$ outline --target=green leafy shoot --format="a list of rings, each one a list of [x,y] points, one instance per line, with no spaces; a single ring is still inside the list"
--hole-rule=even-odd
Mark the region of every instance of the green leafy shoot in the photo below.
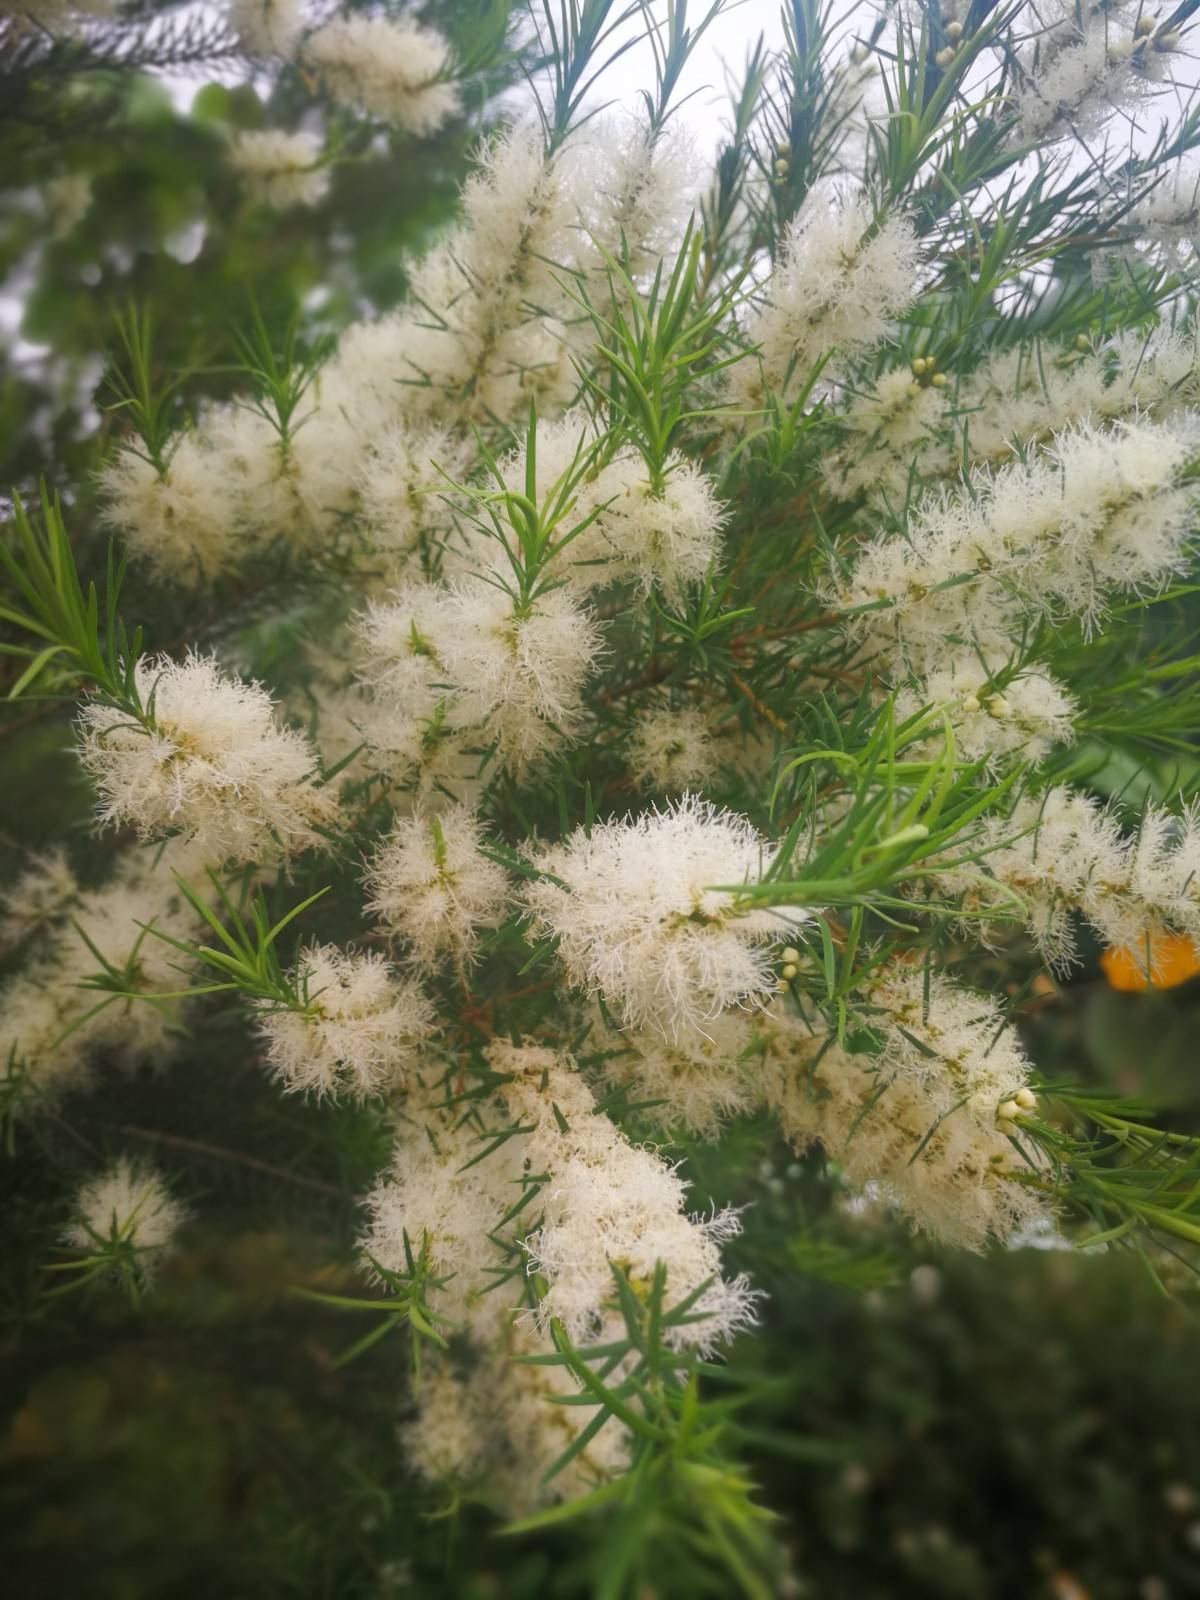
[[[540,497],[537,479],[537,405],[531,402],[525,437],[525,477],[519,489],[506,484],[497,461],[481,438],[477,440],[481,456],[497,488],[453,483],[454,490],[475,508],[470,519],[481,532],[502,544],[512,571],[512,580],[490,579],[513,596],[515,617],[527,616],[539,596],[560,585],[562,578],[552,564],[555,558],[596,520],[602,508],[597,507],[583,516],[575,516],[580,486],[594,470],[606,447],[606,440],[589,442],[582,431],[571,462]]]
[[[545,1473],[547,1483],[584,1452],[600,1430],[616,1419],[631,1435],[631,1464],[627,1476],[510,1525],[504,1532],[514,1536],[601,1512],[610,1518],[595,1594],[613,1600],[650,1583],[664,1559],[673,1562],[691,1593],[729,1596],[731,1590],[752,1600],[766,1600],[775,1593],[773,1550],[767,1532],[772,1515],[754,1502],[752,1485],[726,1449],[730,1415],[739,1402],[703,1396],[701,1376],[724,1373],[702,1360],[694,1348],[677,1342],[678,1331],[704,1318],[695,1308],[707,1283],[673,1306],[667,1302],[667,1272],[660,1262],[650,1283],[637,1285],[614,1263],[615,1306],[624,1324],[624,1333],[600,1345],[576,1347],[556,1320],[551,1327],[555,1353],[517,1358],[526,1365],[561,1365],[578,1381],[579,1392],[556,1396],[548,1403],[593,1410],[593,1416]]]
[[[451,1321],[431,1306],[429,1297],[446,1286],[452,1276],[437,1276],[431,1267],[428,1237],[423,1237],[419,1251],[414,1252],[406,1231],[403,1237],[405,1265],[399,1272],[386,1268],[368,1254],[364,1257],[387,1292],[376,1298],[347,1297],[296,1286],[293,1292],[307,1300],[345,1310],[372,1313],[380,1319],[373,1328],[339,1355],[333,1363],[335,1369],[348,1365],[395,1331],[410,1330],[414,1377],[419,1380],[422,1343],[427,1342],[443,1350],[447,1348],[447,1341],[440,1329],[452,1327]]]
[[[127,372],[114,367],[106,382],[117,398],[107,409],[121,411],[142,446],[126,446],[152,466],[160,478],[165,477],[173,451],[178,442],[178,393],[186,375],[181,373],[160,388],[154,381],[152,345],[152,319],[150,310],[132,305],[126,315],[116,317],[117,332],[126,356]]]
[[[1023,1120],[1017,1144],[1029,1146],[1024,1180],[1049,1190],[1092,1227],[1079,1241],[1081,1248],[1120,1245],[1144,1254],[1140,1241],[1151,1237],[1160,1248],[1200,1247],[1200,1137],[1155,1128],[1138,1104],[1096,1091],[1054,1083],[1042,1089],[1043,1099],[1065,1113],[1066,1127],[1041,1118]],[[1193,1248],[1186,1258],[1191,1271],[1200,1270]]]
[[[297,421],[297,413],[331,347],[329,337],[316,339],[306,352],[299,345],[300,314],[298,308],[289,319],[278,349],[258,307],[253,305],[248,326],[233,333],[233,341],[240,357],[239,370],[249,378],[253,386],[253,396],[247,407],[265,419],[278,434],[281,448],[286,451],[303,418]]]
[[[59,688],[84,682],[144,729],[154,726],[150,709],[143,704],[137,682],[137,665],[143,643],[140,627],[129,637],[116,610],[125,571],[125,558],[117,559],[112,545],[108,551],[103,614],[95,582],[84,589],[58,501],[42,486],[40,519],[29,515],[20,499],[14,496],[15,549],[0,545],[0,569],[7,581],[8,592],[0,603],[0,620],[36,639],[35,645],[0,643],[0,651],[28,662],[8,694],[10,700],[24,695],[39,680],[50,675]]]
[[[328,892],[326,887],[306,898],[272,923],[261,890],[251,898],[248,924],[217,874],[210,870],[209,876],[225,921],[186,880],[176,875],[180,891],[216,937],[216,943],[205,945],[175,939],[149,926],[148,931],[187,957],[189,964],[198,963],[209,970],[217,981],[186,988],[156,999],[175,999],[220,992],[236,991],[273,1008],[313,1015],[319,1014],[318,996],[309,994],[303,976],[298,979],[283,970],[276,943],[286,928]]]
[[[58,1287],[43,1291],[43,1298],[54,1299],[104,1281],[115,1281],[135,1306],[139,1302],[148,1277],[148,1265],[162,1247],[155,1245],[139,1245],[136,1241],[140,1207],[144,1200],[123,1221],[113,1214],[107,1231],[101,1231],[85,1218],[76,1219],[90,1242],[73,1260],[47,1264],[44,1268],[47,1273],[70,1275]]]
[[[844,817],[817,844],[813,842],[798,869],[795,860],[806,840],[803,815],[793,824],[769,870],[758,884],[718,886],[744,897],[746,905],[870,906],[912,913],[912,904],[895,892],[906,884],[980,857],[969,842],[971,825],[984,816],[998,811],[1020,777],[1019,767],[995,783],[981,783],[982,765],[959,763],[951,723],[937,710],[924,711],[897,725],[890,704],[879,718],[864,749],[857,752],[832,749],[809,750],[787,762],[778,780],[804,767],[824,765],[849,776],[854,795]],[[904,753],[912,744],[938,739],[932,752],[909,757]],[[820,799],[814,783],[812,801]]]
[[[638,288],[630,274],[629,263],[602,252],[609,286],[607,303],[599,308],[583,285],[568,290],[596,327],[599,375],[584,373],[589,390],[644,457],[651,495],[661,495],[666,483],[669,458],[685,426],[720,412],[724,408],[713,398],[700,399],[697,381],[712,378],[743,357],[740,352],[730,353],[722,327],[742,297],[736,282],[708,295],[704,283],[704,233],[694,221],[689,222],[674,266],[664,274],[661,263],[648,289]]]
[[[558,148],[571,128],[577,129],[604,109],[598,104],[581,114],[583,104],[606,71],[638,43],[642,35],[637,30],[625,31],[642,12],[641,0],[631,0],[623,5],[614,5],[614,0],[538,0],[529,7],[542,57],[536,65],[549,79],[547,95],[539,95],[538,107],[549,153]]]

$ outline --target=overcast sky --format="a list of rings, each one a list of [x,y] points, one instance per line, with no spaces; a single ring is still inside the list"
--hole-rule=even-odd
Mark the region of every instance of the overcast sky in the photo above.
[[[728,79],[740,80],[747,59],[759,36],[765,37],[768,47],[780,47],[784,41],[780,0],[733,0],[706,30],[694,52],[681,85],[680,96],[693,95],[680,108],[677,116],[688,124],[701,151],[715,151],[726,116]],[[649,44],[643,41],[629,50],[604,77],[601,98],[616,100],[633,107],[638,90],[654,84],[654,64]],[[689,0],[689,19],[694,27],[709,9],[704,0]]]

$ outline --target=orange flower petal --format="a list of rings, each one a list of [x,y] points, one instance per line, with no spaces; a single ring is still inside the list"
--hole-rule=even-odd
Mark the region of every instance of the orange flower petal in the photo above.
[[[1146,951],[1144,946],[1135,951],[1126,948],[1110,947],[1101,954],[1100,963],[1110,988],[1123,992],[1140,992],[1149,989],[1163,990],[1178,986],[1200,973],[1200,956],[1190,938],[1177,934],[1155,934],[1150,941],[1151,974],[1147,975],[1145,968]]]

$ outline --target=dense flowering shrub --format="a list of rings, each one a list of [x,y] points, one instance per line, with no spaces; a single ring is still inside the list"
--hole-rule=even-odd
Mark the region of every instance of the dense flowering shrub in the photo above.
[[[1174,754],[1195,731],[1186,645],[1162,634],[1195,564],[1200,370],[1193,319],[1196,123],[1174,87],[1186,41],[1172,21],[1124,4],[931,5],[834,19],[798,4],[783,54],[754,62],[714,168],[706,169],[671,116],[677,80],[696,37],[681,3],[657,20],[656,80],[638,107],[594,112],[581,91],[616,46],[607,3],[535,12],[545,53],[536,95],[482,135],[455,226],[412,262],[406,303],[346,328],[332,352],[247,335],[242,390],[175,420],[156,402],[145,324],[131,325],[121,429],[98,480],[104,524],[147,580],[252,611],[259,640],[154,653],[120,623],[113,567],[104,612],[79,585],[60,510],[18,511],[4,616],[30,661],[22,682],[77,690],[79,757],[122,847],[106,882],[47,858],[6,893],[7,927],[28,946],[0,1019],[10,1112],[33,1122],[78,1093],[105,1052],[166,1059],[179,1026],[218,989],[244,1001],[244,1033],[282,1092],[364,1104],[393,1150],[365,1205],[360,1262],[430,1348],[402,1444],[417,1472],[520,1514],[562,1498],[596,1504],[689,1470],[693,1504],[751,1566],[768,1560],[742,1481],[720,1479],[717,1434],[692,1429],[697,1373],[735,1337],[751,1337],[761,1295],[733,1257],[740,1219],[689,1182],[681,1140],[722,1141],[735,1118],[768,1115],[797,1151],[822,1150],[830,1181],[887,1206],[942,1242],[983,1251],[1047,1229],[1198,1240],[1192,1145],[1039,1075],[1020,1040],[1015,998],[1072,962],[1083,923],[1151,981],[1164,937],[1200,942],[1200,833]],[[456,64],[443,38],[417,18],[354,13],[314,23],[289,4],[236,3],[229,23],[251,54],[295,59],[333,103],[424,138],[461,109]],[[68,1241],[94,1257],[165,1250],[183,1214],[159,1179],[123,1161],[80,1194]],[[229,160],[266,206],[319,201],[335,156],[315,129],[243,132]]]

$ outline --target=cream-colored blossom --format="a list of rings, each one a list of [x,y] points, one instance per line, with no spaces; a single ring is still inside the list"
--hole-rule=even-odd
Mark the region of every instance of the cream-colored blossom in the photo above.
[[[761,406],[761,384],[787,399],[809,381],[818,363],[833,354],[848,355],[881,341],[917,291],[920,259],[915,232],[907,220],[895,213],[874,214],[866,198],[814,192],[787,232],[778,261],[745,328],[747,341],[758,353],[733,367],[731,399],[754,408]]]
[[[459,88],[450,78],[450,48],[443,34],[407,18],[354,15],[337,16],[311,33],[304,44],[304,61],[319,73],[330,96],[341,103],[354,106],[419,138],[430,138],[461,110]]]
[[[890,978],[872,991],[872,1024],[885,1038],[882,1057],[853,1053],[783,1012],[761,1022],[760,1080],[764,1097],[797,1150],[818,1141],[858,1191],[879,1191],[918,1226],[947,1244],[979,1250],[991,1239],[1003,1240],[1051,1215],[1047,1199],[1028,1179],[1036,1175],[1031,1150],[1022,1156],[1011,1138],[1020,1120],[1006,1114],[1015,1103],[1002,1097],[1012,1088],[1028,1102],[1023,1058],[1010,1042],[997,1041],[994,1006],[985,997],[968,995],[939,980],[925,1011],[921,970]],[[922,1050],[896,1029],[914,1029]]]
[[[78,896],[79,886],[64,849],[52,849],[32,857],[28,868],[0,893],[0,944],[14,944],[36,933],[43,932],[60,922]]]
[[[503,918],[509,894],[508,878],[502,867],[482,853],[484,834],[478,819],[461,804],[435,814],[398,820],[372,860],[366,882],[371,898],[364,907],[390,933],[407,940],[415,965],[433,970],[443,956],[449,956],[461,967],[473,956],[480,928],[495,928]]]
[[[337,814],[336,796],[314,782],[317,755],[300,733],[277,726],[270,697],[260,686],[226,676],[213,657],[195,655],[177,663],[166,657],[141,658],[135,672],[138,695],[150,718],[149,728],[136,723],[126,712],[97,699],[85,704],[80,717],[81,760],[97,787],[102,821],[131,823],[145,839],[176,833],[197,841],[215,864],[228,859],[247,861],[277,852],[294,853],[321,842],[318,827],[332,824]]]
[[[775,988],[776,976],[767,947],[808,917],[805,911],[748,909],[738,900],[738,885],[755,883],[770,866],[773,851],[744,818],[716,808],[690,794],[668,808],[626,820],[601,822],[539,852],[534,861],[541,875],[527,882],[524,891],[538,934],[555,938],[560,962],[573,986],[600,993],[628,1026],[652,1028],[672,1038],[701,1029],[731,1005],[761,1003]]]
[[[222,462],[202,436],[188,433],[176,440],[161,475],[151,462],[131,448],[120,448],[99,472],[99,486],[105,523],[119,533],[134,559],[143,562],[157,578],[190,587],[210,582],[230,568],[238,557],[236,488],[223,470]]]
[[[607,1083],[624,1088],[649,1119],[667,1129],[683,1128],[704,1138],[716,1138],[731,1117],[751,1110],[757,1102],[755,1079],[757,1013],[736,1007],[705,1023],[704,1030],[683,1034],[675,1041],[654,1030],[628,1028],[612,1031],[597,1014],[588,1048],[603,1053],[602,1073]]]
[[[532,1268],[548,1285],[535,1310],[538,1325],[548,1329],[552,1318],[560,1321],[575,1344],[614,1337],[622,1323],[612,1309],[614,1264],[643,1292],[649,1287],[660,1264],[666,1269],[666,1307],[696,1296],[692,1308],[701,1321],[675,1325],[665,1332],[666,1343],[710,1352],[755,1320],[754,1296],[744,1275],[727,1280],[720,1275],[720,1244],[741,1230],[736,1214],[726,1210],[707,1219],[688,1216],[684,1209],[686,1186],[675,1170],[654,1151],[632,1144],[595,1105],[592,1094],[569,1058],[542,1047],[494,1044],[488,1060],[496,1072],[511,1075],[498,1091],[514,1122],[530,1129],[524,1149],[531,1171],[549,1174],[537,1197],[541,1220],[535,1232],[524,1240]]]
[[[517,1358],[551,1354],[554,1347],[547,1338],[529,1325],[515,1324],[505,1329],[500,1347],[481,1355],[469,1373],[454,1371],[447,1360],[439,1362],[422,1378],[415,1417],[401,1429],[401,1442],[410,1461],[423,1476],[435,1482],[468,1485],[508,1518],[527,1514],[546,1502],[570,1500],[601,1486],[629,1469],[629,1432],[615,1419],[608,1422],[548,1484],[542,1478],[590,1421],[589,1409],[553,1403],[579,1392],[573,1378],[563,1365],[528,1364]]]
[[[379,1184],[364,1199],[369,1221],[360,1241],[365,1253],[387,1271],[405,1272],[409,1251],[426,1251],[433,1275],[447,1279],[432,1301],[432,1308],[484,1344],[493,1341],[511,1321],[522,1287],[520,1281],[496,1282],[506,1263],[500,1224],[521,1193],[525,1172],[523,1139],[516,1135],[486,1154],[493,1142],[469,1115],[425,1112],[398,1124],[391,1165]]]
[[[295,977],[303,1005],[301,1009],[286,1009],[267,1002],[258,1002],[258,1023],[270,1069],[287,1090],[362,1100],[401,1085],[435,1030],[432,1005],[414,979],[398,976],[379,953],[349,953],[327,944],[311,944],[300,953]]]
[[[284,209],[295,205],[316,206],[329,190],[330,168],[322,163],[323,142],[317,134],[268,129],[238,132],[230,150],[230,161],[249,193],[259,202],[274,209]]]
[[[228,15],[231,26],[250,54],[261,56],[275,55],[287,58],[292,56],[303,30],[304,20],[301,0],[229,0]]]
[[[515,772],[527,768],[580,731],[584,713],[583,687],[601,644],[592,616],[564,589],[548,590],[524,608],[495,584],[473,579],[450,588],[427,585],[404,585],[389,603],[372,605],[360,622],[366,680],[375,687],[377,704],[367,732],[372,743],[399,751],[420,743],[419,730],[435,720],[449,733],[468,736],[476,748]]]
[[[856,612],[849,625],[860,638],[896,651],[920,671],[937,670],[966,644],[1005,653],[1029,614],[1073,613],[1094,624],[1112,593],[1152,593],[1185,567],[1192,535],[1196,490],[1185,474],[1194,449],[1192,425],[1176,422],[1127,422],[1107,431],[1088,423],[1064,430],[1043,453],[974,478],[967,493],[930,495],[912,510],[905,533],[868,542],[833,599],[845,608],[876,607]]]
[[[557,263],[570,263],[577,250],[573,188],[558,161],[546,159],[540,129],[519,126],[504,132],[482,149],[478,168],[468,179],[462,194],[463,219],[447,240],[413,266],[410,306],[396,321],[396,337],[404,359],[395,373],[411,417],[442,421],[469,419],[484,423],[527,417],[531,399],[542,414],[563,408],[579,387],[572,347],[557,313],[570,314]]]
[[[686,705],[674,706],[665,697],[652,702],[638,716],[633,726],[629,742],[629,770],[641,788],[667,793],[677,793],[701,787],[713,774],[718,763],[718,755],[705,717],[697,707]]]
[[[134,1253],[134,1270],[143,1285],[150,1280],[174,1243],[177,1232],[187,1217],[187,1208],[174,1197],[156,1170],[122,1155],[110,1167],[84,1182],[75,1199],[72,1220],[62,1236],[68,1246],[90,1255],[117,1241]]]
[[[989,817],[981,827],[979,864],[957,866],[937,875],[935,893],[949,896],[986,921],[988,911],[1023,921],[1049,961],[1064,968],[1075,958],[1074,915],[1082,916],[1108,945],[1130,950],[1136,959],[1149,960],[1152,977],[1156,944],[1161,934],[1183,934],[1200,946],[1200,821],[1191,809],[1176,815],[1155,807],[1146,809],[1133,832],[1124,831],[1116,814],[1085,793],[1057,784],[1040,793],[1023,795],[1009,817]]]

